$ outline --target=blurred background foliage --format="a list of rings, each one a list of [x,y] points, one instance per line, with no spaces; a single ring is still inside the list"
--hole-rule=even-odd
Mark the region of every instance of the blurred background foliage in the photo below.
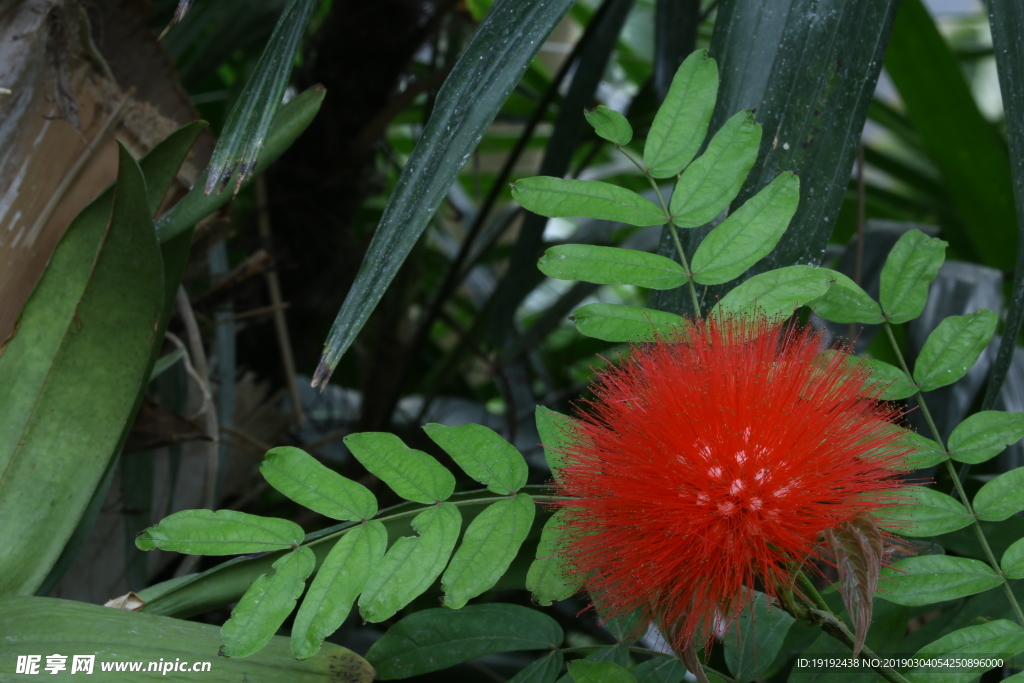
[[[641,141],[678,62],[696,48],[710,48],[723,69],[723,94],[711,130],[740,108],[753,106],[765,128],[764,165],[777,167],[790,129],[794,148],[825,134],[827,153],[800,157],[806,191],[802,201],[801,243],[779,258],[822,262],[852,276],[876,297],[879,268],[898,235],[915,226],[950,242],[950,250],[924,316],[897,331],[911,358],[941,319],[985,306],[1005,311],[1017,261],[1017,225],[1006,127],[987,8],[976,0],[910,0],[852,9],[856,3],[756,3],[739,0],[579,0],[546,40],[463,169],[324,391],[309,388],[335,317],[352,285],[389,198],[436,105],[438,91],[490,6],[490,0],[320,0],[305,35],[285,99],[317,83],[329,93],[311,127],[274,166],[199,232],[183,279],[205,343],[220,433],[216,506],[293,519],[309,530],[329,525],[261,483],[257,470],[263,452],[276,445],[299,445],[339,472],[372,487],[384,506],[398,502],[347,454],[341,437],[357,431],[394,431],[410,444],[446,460],[417,427],[425,422],[488,424],[514,443],[531,461],[531,484],[548,478],[532,417],[538,403],[567,414],[586,392],[590,371],[629,348],[579,335],[570,317],[573,308],[591,302],[629,303],[685,312],[685,303],[628,287],[545,280],[533,265],[542,247],[568,241],[658,250],[661,229],[525,215],[511,200],[509,182],[539,173],[612,181],[642,193],[650,189],[631,164],[583,124],[582,108],[603,104],[628,114]],[[217,135],[252,72],[286,1],[198,0],[163,40],[188,97]],[[124,458],[103,514],[121,517],[126,543],[112,582],[89,583],[89,572],[71,572],[54,594],[97,601],[196,569],[174,556],[145,556],[130,542],[137,530],[185,505],[179,490],[203,474],[188,467],[190,450],[211,447],[200,442],[146,450]],[[770,37],[758,39],[808,62],[799,45],[860,40],[857,73],[836,58],[834,79],[821,88],[847,89],[850,129],[838,134],[786,118],[804,103],[785,100],[785,77],[799,84],[811,76],[774,55],[715,53],[747,41],[757,30]],[[998,343],[963,381],[937,391],[933,408],[946,432],[981,404]],[[193,417],[204,404],[183,363],[175,362],[150,385],[152,401]],[[615,641],[577,601],[550,607],[576,646]],[[503,654],[460,666],[466,680],[507,680],[530,660]],[[1002,389],[989,399],[1005,410],[1024,411],[1024,364],[1017,351]],[[893,360],[872,331],[830,325],[830,333],[877,357]],[[352,618],[330,639],[363,653],[386,625],[364,629]],[[520,563],[500,585],[494,597],[528,605]],[[1014,449],[970,474],[969,487],[1024,460]],[[843,11],[840,33],[823,37],[798,32],[820,20],[813,14]],[[148,21],[157,34],[168,24],[178,0],[156,0]],[[947,551],[979,557],[966,530],[949,536]],[[755,95],[736,83],[765,77],[774,64],[770,91]],[[1019,516],[1000,524],[1011,541],[1023,535]],[[222,608],[196,618],[220,624],[228,613]],[[433,598],[422,598],[408,610],[429,606]],[[421,680],[454,680],[451,672]],[[170,330],[187,336],[177,318]],[[95,550],[77,562],[97,562]],[[111,541],[95,532],[91,543]]]

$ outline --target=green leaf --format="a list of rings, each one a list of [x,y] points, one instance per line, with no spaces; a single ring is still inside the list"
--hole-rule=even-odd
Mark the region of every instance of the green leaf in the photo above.
[[[426,590],[443,571],[448,562],[461,530],[461,513],[452,503],[443,503],[436,507],[428,509],[413,518],[412,527],[420,536],[399,538],[387,552],[380,563],[375,567],[359,599],[360,612],[366,621],[376,623],[389,618]]]
[[[1005,139],[979,109],[970,85],[965,78],[961,62],[920,0],[907,0],[900,3],[884,62],[885,68],[895,84],[906,112],[930,162],[941,174],[946,203],[953,206],[955,220],[942,220],[943,233],[965,260],[985,263],[1000,270],[1010,270],[1014,267],[1015,242],[1011,228],[1015,223],[1010,160]],[[1010,84],[1000,75],[1004,92],[1010,90]],[[997,53],[997,58],[1014,59],[1013,54]],[[1011,26],[1003,24],[999,27],[1012,32]],[[993,20],[993,34],[998,31]]]
[[[470,477],[483,484],[491,491],[500,495],[509,495],[523,487],[527,481],[528,467],[524,459],[515,448],[492,430],[482,425],[470,424],[453,427],[437,424],[428,424],[422,428],[434,442],[449,454]]]
[[[1008,578],[1013,579],[1017,579],[1024,578],[1024,539],[1020,539],[1009,546],[1003,555],[1000,564],[1001,568]]]
[[[880,397],[885,400],[897,400],[909,397],[917,393],[918,389],[917,385],[913,383],[901,369],[883,361],[875,359],[856,358],[855,363],[868,368],[871,372],[870,383],[886,387]]]
[[[764,593],[756,592],[753,600],[746,604],[738,619],[737,627],[726,630],[724,642],[726,662],[737,683],[748,683],[759,677],[770,668],[783,643],[786,636],[795,619],[787,613],[771,605]]]
[[[655,289],[667,289],[680,286],[686,282],[685,272],[679,264],[665,257],[631,249],[574,244],[551,247],[538,262],[539,270],[549,277],[565,280],[581,280],[598,284],[628,284]]]
[[[912,537],[929,537],[951,532],[972,524],[972,519],[963,504],[947,495],[929,488],[917,487],[904,487],[899,489],[898,497],[905,502],[899,506],[874,512],[889,529],[903,536]]]
[[[938,443],[911,430],[903,430],[903,437],[907,445],[915,450],[908,457],[908,469],[916,469],[930,467],[946,460],[948,456]]]
[[[773,249],[784,232],[799,203],[799,179],[794,173],[784,173],[744,204],[710,232],[701,243],[693,257],[691,267],[695,282],[707,285],[724,283],[733,280],[766,255]]]
[[[569,673],[575,683],[636,683],[636,680],[627,669],[613,662],[594,662],[583,660],[577,660],[569,663],[568,668]]]
[[[912,606],[925,605],[975,594],[991,589],[1001,583],[999,576],[985,563],[977,560],[939,555],[930,555],[907,558],[883,570],[878,592],[878,596],[896,604]]]
[[[300,449],[292,447],[277,447],[267,452],[265,459],[260,466],[260,472],[269,484],[295,502],[332,519],[356,521],[373,517],[377,511],[377,503],[373,494],[365,487],[358,483],[340,476]]]
[[[718,71],[716,62],[708,57],[707,50],[699,50],[690,55],[679,68],[662,105],[655,116],[644,149],[644,162],[653,178],[666,178],[677,174],[690,163],[705,138],[715,103],[718,87]]]
[[[542,657],[523,669],[512,678],[508,683],[554,683],[558,677],[564,661],[564,657],[560,650],[554,650]]]
[[[245,659],[216,656],[220,629],[216,626],[73,601],[38,597],[0,597],[0,632],[18,635],[18,645],[0,647],[0,670],[14,673],[17,655],[33,653],[60,653],[66,655],[96,655],[94,675],[83,675],[84,680],[160,680],[159,673],[125,676],[101,673],[99,663],[164,662],[212,662],[210,670],[199,674],[162,672],[167,680],[201,679],[207,683],[236,683],[247,680],[256,683],[321,683],[337,679],[337,671],[345,671],[347,683],[371,683],[374,679],[373,667],[358,655],[338,645],[327,643],[319,654],[300,663],[292,657],[287,637],[275,637],[259,652]],[[67,673],[72,669],[69,657]]]
[[[532,592],[534,601],[543,606],[548,606],[554,601],[563,600],[575,595],[583,586],[583,577],[578,574],[569,577],[564,566],[565,560],[559,554],[566,531],[563,527],[566,521],[566,512],[561,510],[550,517],[543,527],[535,558],[529,569],[526,578],[526,589]]]
[[[466,162],[550,32],[561,20],[576,0],[553,0],[544,3],[498,0],[474,33],[434,101],[430,117],[392,192],[359,272],[333,325],[313,381],[314,386],[324,384],[363,326],[455,181]],[[577,107],[572,114],[579,117]]]
[[[528,494],[520,493],[513,498],[499,501],[488,506],[470,523],[465,532],[462,543],[454,555],[442,578],[445,606],[455,609],[463,607],[469,600],[492,588],[508,569],[530,531],[535,513],[535,503]]]
[[[468,606],[458,611],[443,608],[418,611],[404,618],[389,629],[387,633],[371,647],[366,658],[376,669],[380,680],[403,678],[439,670],[486,655],[504,652],[530,650],[550,650],[561,646],[564,636],[561,628],[554,619],[536,610],[512,604],[494,603]]]
[[[1006,447],[1015,443],[1024,437],[1024,414],[998,411],[983,411],[967,418],[954,429],[948,440],[948,446],[951,458],[958,461],[974,464],[982,463],[1001,453]]]
[[[976,514],[980,520],[989,521],[1001,521],[1024,509],[1024,468],[1016,468],[1000,475],[983,485],[974,497],[973,506]]]
[[[923,310],[930,284],[935,278],[943,262],[947,243],[939,239],[929,237],[919,230],[912,229],[900,237],[887,258],[880,275],[880,304],[887,318],[893,324],[906,322],[919,316]]]
[[[784,317],[790,315],[795,309],[824,294],[829,287],[830,275],[822,269],[801,265],[794,265],[767,272],[753,277],[734,288],[712,310],[722,313],[735,315],[748,314],[757,311],[768,317]]]
[[[851,279],[838,271],[829,270],[833,281],[828,291],[821,297],[807,304],[818,315],[826,320],[839,323],[864,323],[875,324],[885,321],[880,306],[864,290]]]
[[[625,146],[631,141],[633,132],[628,120],[621,114],[603,105],[599,105],[596,109],[584,111],[585,118],[591,124],[598,136],[619,146]]]
[[[139,166],[124,147],[118,145],[119,169],[112,202],[109,194],[101,195],[76,217],[57,246],[44,273],[21,313],[17,330],[6,343],[0,358],[0,515],[3,520],[4,540],[0,545],[0,594],[33,593],[57,560],[85,510],[111,459],[117,454],[141,400],[140,389],[148,380],[163,299],[163,269],[147,199],[147,186]]]
[[[638,226],[663,225],[669,220],[660,207],[631,190],[599,181],[576,180],[539,176],[519,180],[512,186],[512,198],[524,208],[545,217],[587,217],[620,222]]]
[[[953,383],[967,374],[991,340],[998,322],[997,314],[987,309],[982,309],[972,314],[947,317],[931,332],[920,353],[914,367],[914,379],[925,392]]]
[[[284,95],[300,40],[306,31],[311,13],[316,4],[316,0],[290,0],[273,31],[251,76],[246,83],[241,94],[229,113],[211,158],[204,193],[221,192],[237,171],[234,194],[238,192],[243,182],[250,178],[256,168],[260,153]]]
[[[262,649],[271,639],[294,608],[305,587],[305,581],[315,568],[316,558],[309,548],[302,547],[284,555],[273,564],[274,573],[261,576],[251,586],[232,611],[231,616],[220,630],[224,645],[219,653],[223,656],[232,657],[247,657]]]
[[[540,405],[537,405],[535,413],[535,422],[543,445],[545,458],[554,477],[557,478],[564,461],[564,454],[560,451],[571,442],[565,430],[573,430],[574,421],[569,417]]]
[[[668,655],[653,658],[634,667],[631,672],[638,683],[682,683],[687,673],[686,669],[682,662],[675,656]]]
[[[595,303],[582,306],[573,313],[573,320],[579,333],[590,337],[613,342],[649,342],[659,338],[672,338],[687,326],[687,319],[677,315],[645,308],[621,304]]]
[[[924,647],[916,653],[915,659],[947,658],[978,659],[1009,659],[1014,655],[1024,652],[1024,629],[1019,625],[1007,620],[998,620],[978,625],[962,628],[946,635]],[[957,683],[977,680],[979,675],[991,667],[964,667],[927,666],[909,670],[906,677],[913,683]]]
[[[281,106],[267,135],[255,173],[257,174],[272,164],[307,128],[319,110],[326,93],[322,86],[314,86],[301,93],[288,103]],[[232,199],[232,194],[226,193],[207,195],[204,191],[204,178],[200,178],[189,192],[156,222],[156,232],[159,242],[163,244],[187,232],[201,220],[212,213]]]
[[[295,618],[292,630],[292,652],[297,659],[306,659],[316,654],[320,649],[325,638],[336,631],[350,612],[353,604],[367,582],[372,571],[379,566],[387,545],[387,531],[380,521],[371,521],[351,529],[337,541],[319,569],[306,594]]]
[[[157,378],[173,366],[184,357],[185,353],[184,347],[178,347],[171,352],[157,359],[150,374],[150,381]]]
[[[751,110],[743,110],[731,117],[714,136],[703,154],[685,169],[676,185],[670,201],[670,211],[674,225],[685,228],[701,226],[711,221],[727,208],[738,193],[757,156],[762,132]]]
[[[349,435],[343,441],[359,462],[371,473],[383,481],[398,495],[405,499],[425,504],[430,504],[445,500],[451,495],[455,487],[455,476],[432,457],[424,452],[410,448],[398,437],[389,433],[366,432]]]
[[[739,109],[753,108],[766,132],[759,157],[733,205],[741,203],[784,171],[796,171],[801,175],[802,200],[792,222],[773,252],[752,267],[749,276],[792,264],[818,263],[840,213],[868,108],[874,95],[892,21],[898,1],[831,0],[827,11],[817,11],[811,21],[805,5],[786,4],[787,11],[775,11],[776,3],[751,4],[734,1],[719,3],[709,52],[717,58],[723,78],[710,129],[714,130]],[[648,305],[659,310],[693,314],[688,291],[676,290],[653,296]],[[686,254],[692,254],[707,231],[698,227],[680,235]],[[728,286],[714,284],[702,297],[711,304],[728,292]],[[664,230],[659,253],[669,256],[675,251],[673,241]]]
[[[231,510],[221,510],[217,511],[198,509],[180,511],[165,518],[156,525],[146,529],[136,538],[136,546],[143,551],[157,549],[195,555],[215,556],[245,554],[287,549],[299,546],[305,537],[302,527],[288,520],[264,517]]]

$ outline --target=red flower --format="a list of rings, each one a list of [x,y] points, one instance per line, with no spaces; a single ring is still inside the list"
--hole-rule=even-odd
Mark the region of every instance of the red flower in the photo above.
[[[709,644],[717,619],[732,620],[745,600],[743,587],[757,587],[773,596],[791,581],[794,570],[806,560],[825,559],[820,534],[868,510],[898,504],[895,490],[908,451],[895,425],[900,410],[878,400],[882,388],[867,384],[866,375],[850,366],[845,352],[823,355],[821,335],[810,329],[780,323],[736,319],[693,323],[678,338],[634,348],[628,361],[599,373],[590,412],[577,419],[556,485],[561,494],[575,498],[564,503],[570,531],[565,554],[610,617],[637,609],[663,627],[677,649]]]

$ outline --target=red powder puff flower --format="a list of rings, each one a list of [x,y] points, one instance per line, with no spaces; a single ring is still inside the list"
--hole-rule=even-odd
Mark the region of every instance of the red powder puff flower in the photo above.
[[[576,421],[556,485],[560,494],[574,498],[561,504],[568,514],[566,556],[609,617],[636,610],[660,624],[678,650],[709,644],[716,622],[731,622],[746,599],[744,587],[757,587],[773,596],[792,583],[793,572],[804,561],[826,559],[821,534],[865,512],[900,503],[895,493],[908,451],[894,422],[901,412],[878,399],[882,389],[849,363],[845,351],[823,355],[821,335],[808,328],[761,320],[694,321],[680,337],[635,348],[626,362],[598,373],[590,410]]]

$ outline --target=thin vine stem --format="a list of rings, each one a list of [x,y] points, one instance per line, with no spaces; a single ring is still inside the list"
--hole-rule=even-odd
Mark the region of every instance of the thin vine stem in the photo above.
[[[651,176],[648,168],[620,145],[615,146],[641,171],[652,187],[664,212],[665,216],[670,218],[664,227],[668,230],[672,238],[679,256],[681,264],[686,275],[688,287],[695,315],[700,316],[701,308],[697,294],[692,272],[678,233],[677,227],[671,222],[669,209],[654,178]]]
[[[1010,586],[1008,581],[985,536],[977,516],[949,456],[948,450],[927,406],[920,387],[915,395],[922,414],[930,429],[935,440],[946,454],[945,464],[950,477],[954,483],[958,495],[972,521],[972,527],[982,547],[990,565],[1001,580],[1001,584],[1019,624],[1024,625],[1024,614]],[[885,332],[903,371],[909,377],[913,377],[897,342],[890,323],[886,321],[883,325]]]

